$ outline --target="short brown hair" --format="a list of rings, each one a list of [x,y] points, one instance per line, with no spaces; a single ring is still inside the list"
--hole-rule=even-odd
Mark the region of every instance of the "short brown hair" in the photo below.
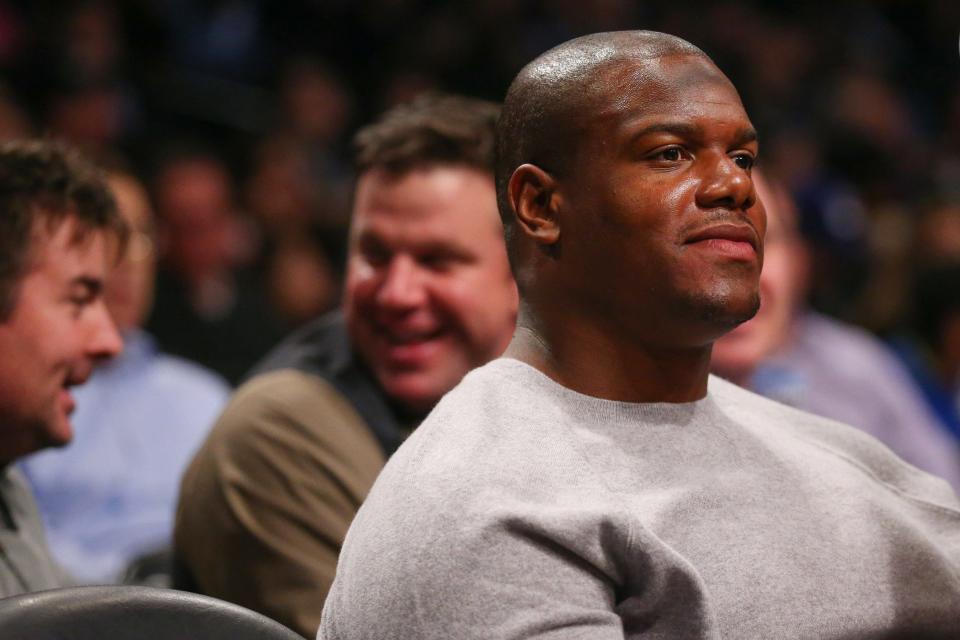
[[[496,122],[499,116],[499,106],[491,102],[449,94],[429,93],[389,110],[376,121],[360,130],[354,138],[355,168],[358,175],[375,168],[383,169],[392,173],[403,173],[419,167],[440,164],[464,165],[493,174],[495,161]]]
[[[45,140],[22,140],[0,144],[0,321],[6,320],[15,306],[20,281],[29,268],[32,246],[32,235],[41,221],[53,228],[69,216],[75,216],[78,222],[79,240],[92,230],[107,230],[113,233],[122,244],[126,240],[127,228],[119,214],[113,197],[98,169],[72,148],[62,143]]]

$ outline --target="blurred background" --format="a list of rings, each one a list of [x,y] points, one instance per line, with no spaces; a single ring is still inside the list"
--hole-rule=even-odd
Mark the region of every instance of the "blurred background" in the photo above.
[[[939,377],[950,380],[960,366],[960,332],[946,320],[960,305],[960,215],[960,3],[953,0],[783,3],[737,1],[547,0],[487,0],[467,3],[438,0],[146,0],[65,2],[0,0],[0,137],[40,134],[70,139],[113,168],[136,175],[146,186],[157,222],[147,235],[159,259],[155,303],[147,325],[165,350],[201,361],[234,382],[282,333],[338,303],[350,185],[349,140],[354,131],[388,106],[434,88],[499,100],[519,67],[547,48],[583,33],[645,27],[677,34],[703,48],[734,81],[761,136],[761,165],[780,177],[797,203],[799,227],[812,250],[809,297],[814,308],[865,328],[886,339],[910,341]]]

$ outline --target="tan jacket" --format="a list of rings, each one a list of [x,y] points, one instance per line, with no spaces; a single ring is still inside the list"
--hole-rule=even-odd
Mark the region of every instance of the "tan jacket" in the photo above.
[[[310,638],[316,634],[325,597],[333,580],[340,548],[348,528],[386,459],[381,447],[347,399],[321,377],[293,369],[282,369],[257,376],[237,391],[183,478],[174,536],[175,552],[180,562],[188,569],[201,592],[257,610]]]

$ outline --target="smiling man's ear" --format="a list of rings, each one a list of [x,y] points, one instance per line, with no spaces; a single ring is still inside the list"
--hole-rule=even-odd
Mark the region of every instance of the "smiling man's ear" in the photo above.
[[[554,245],[560,240],[560,228],[557,212],[560,196],[557,191],[557,182],[551,175],[539,167],[530,163],[521,165],[514,170],[508,185],[508,197],[516,214],[519,231],[539,245]]]

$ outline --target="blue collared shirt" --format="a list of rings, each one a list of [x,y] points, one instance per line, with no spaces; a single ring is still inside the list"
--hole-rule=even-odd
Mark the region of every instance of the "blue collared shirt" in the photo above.
[[[168,546],[181,475],[228,399],[230,388],[220,377],[194,363],[160,353],[151,337],[140,330],[125,335],[125,349],[119,357],[99,368],[85,385],[74,390],[77,406],[73,419],[74,441],[63,449],[40,451],[20,463],[34,490],[53,556],[80,582],[114,582],[132,560],[145,553]]]

